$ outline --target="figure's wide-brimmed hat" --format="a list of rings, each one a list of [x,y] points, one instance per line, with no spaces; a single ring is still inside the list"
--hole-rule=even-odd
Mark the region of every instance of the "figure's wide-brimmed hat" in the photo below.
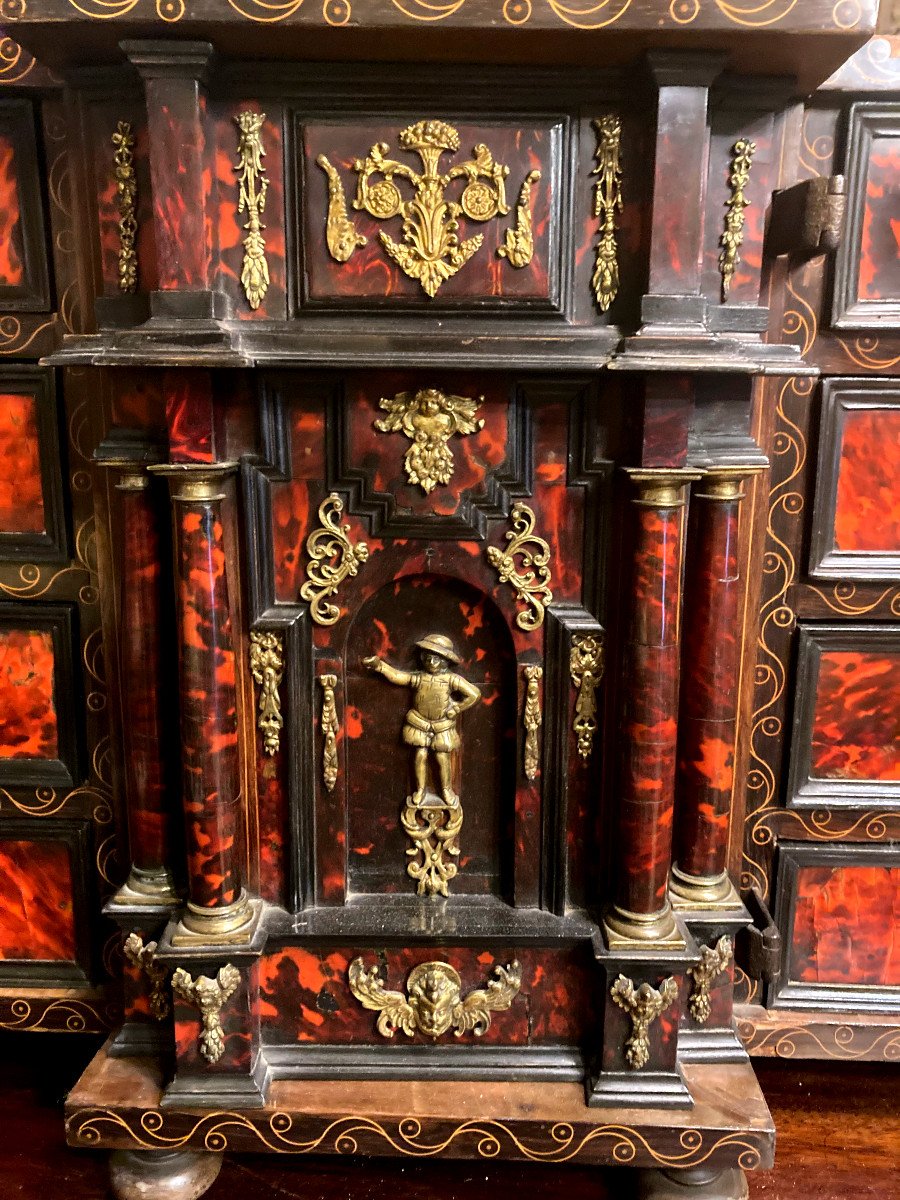
[[[450,638],[441,634],[429,634],[415,643],[418,648],[435,653],[458,665],[461,661],[455,650]]]

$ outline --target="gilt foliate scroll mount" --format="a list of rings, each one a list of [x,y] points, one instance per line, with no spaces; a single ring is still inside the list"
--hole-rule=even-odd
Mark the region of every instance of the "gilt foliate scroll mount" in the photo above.
[[[448,443],[451,436],[475,433],[483,428],[484,420],[475,416],[484,399],[445,394],[438,389],[428,388],[414,392],[401,392],[390,398],[382,397],[378,405],[389,415],[374,422],[375,429],[385,433],[402,432],[411,442],[405,454],[404,465],[407,478],[411,485],[419,485],[427,495],[439,484],[447,485],[451,482],[454,466],[453,455]]]
[[[458,872],[456,860],[460,853],[458,837],[463,821],[463,808],[453,783],[453,756],[461,747],[458,718],[482,699],[479,689],[450,667],[459,665],[460,660],[449,637],[434,632],[417,641],[421,671],[403,671],[374,656],[366,657],[364,665],[393,685],[413,688],[412,704],[405,717],[401,740],[413,750],[414,791],[407,797],[400,823],[413,844],[407,850],[407,874],[417,882],[418,895],[448,895],[448,885]],[[434,791],[428,788],[428,766],[432,758],[438,779]]]
[[[745,192],[749,179],[752,159],[756,149],[755,143],[747,138],[740,138],[734,143],[729,177],[730,195],[726,205],[725,229],[720,238],[721,252],[719,258],[719,268],[722,280],[722,299],[726,301],[740,258],[739,249],[743,241],[744,211],[751,203]]]
[[[573,683],[577,689],[573,727],[576,737],[579,756],[585,761],[589,760],[597,727],[596,690],[602,678],[604,670],[604,646],[602,638],[594,635],[587,635],[573,639],[570,655],[570,673]]]
[[[137,186],[133,155],[135,141],[132,125],[126,121],[119,121],[111,140],[115,147],[114,162],[114,174],[116,185],[116,197],[119,214],[118,230],[119,234],[118,277],[120,292],[135,293],[137,289],[137,254],[136,250],[137,222],[136,210]]]
[[[250,635],[250,667],[254,680],[260,688],[258,707],[258,727],[263,734],[265,754],[272,756],[278,751],[283,720],[279,690],[284,671],[283,640],[278,634],[266,631],[252,631]]]
[[[243,242],[244,251],[241,278],[241,284],[250,307],[253,311],[259,308],[267,292],[270,280],[268,264],[265,255],[266,243],[261,231],[266,227],[260,222],[267,198],[268,180],[262,160],[266,153],[261,140],[261,131],[267,115],[247,110],[234,117],[239,130],[238,160],[234,167],[238,177],[239,195],[238,212],[247,216],[244,228],[247,232]]]
[[[600,239],[595,249],[595,267],[592,279],[592,286],[597,304],[601,311],[607,312],[618,292],[619,286],[618,250],[616,236],[616,214],[621,212],[623,205],[621,183],[622,174],[620,158],[621,120],[611,113],[593,122],[597,133],[596,164],[592,174],[598,176],[594,196],[594,216],[598,218]]]
[[[451,965],[438,961],[426,962],[414,967],[407,978],[406,993],[386,989],[377,965],[367,968],[362,957],[351,961],[348,972],[349,986],[354,996],[367,1010],[380,1012],[375,1026],[382,1036],[391,1039],[398,1030],[410,1037],[417,1033],[436,1039],[452,1029],[457,1038],[468,1032],[479,1038],[490,1028],[492,1012],[508,1010],[521,988],[522,975],[519,963],[515,961],[508,966],[495,965],[486,987],[473,990],[462,997],[460,975]]]
[[[480,248],[485,236],[480,233],[461,241],[459,237],[459,216],[464,215],[470,222],[485,223],[511,212],[505,193],[509,167],[496,161],[485,143],[474,146],[472,157],[441,172],[442,156],[459,152],[461,139],[456,128],[441,120],[422,120],[404,129],[396,138],[402,150],[419,155],[421,171],[391,156],[388,142],[375,142],[364,159],[354,160],[358,188],[352,207],[381,222],[402,216],[402,241],[398,243],[384,230],[379,230],[379,240],[386,254],[410,278],[417,281],[428,296],[433,298],[443,283],[454,276]],[[316,159],[328,180],[329,200],[326,221],[326,241],[330,255],[336,261],[344,264],[367,239],[359,233],[347,213],[343,185],[336,169],[324,154]],[[541,173],[532,169],[524,180],[517,205],[515,224],[496,253],[518,270],[530,264],[534,251],[530,203],[532,189]],[[445,193],[458,180],[465,181],[456,199]],[[397,181],[404,182],[403,192]]]
[[[625,1043],[624,1054],[629,1067],[633,1070],[640,1070],[649,1063],[650,1055],[649,1028],[674,1002],[678,995],[678,985],[672,976],[663,979],[658,989],[645,981],[636,988],[631,980],[620,973],[611,988],[611,996],[615,1004],[631,1017],[632,1033]]]
[[[138,932],[133,932],[124,940],[123,953],[126,960],[145,975],[150,985],[150,992],[148,1002],[152,1014],[157,1021],[163,1021],[170,1014],[170,1003],[166,988],[168,970],[166,966],[155,962],[155,955],[157,947],[156,941],[150,941],[145,944]]]
[[[510,515],[513,528],[504,534],[508,545],[503,548],[488,546],[487,552],[490,563],[497,570],[499,582],[511,584],[518,600],[527,606],[517,614],[516,623],[521,629],[529,633],[543,625],[546,606],[553,602],[552,575],[550,564],[550,547],[546,541],[535,533],[536,516],[533,510],[523,502],[515,502]]]
[[[731,940],[727,935],[722,935],[714,946],[701,946],[699,963],[687,970],[693,979],[694,983],[688,1002],[689,1013],[698,1024],[705,1024],[709,1019],[711,1012],[710,988],[715,979],[727,969],[733,958],[733,946]]]
[[[186,1003],[199,1010],[202,1024],[199,1053],[212,1066],[221,1059],[225,1051],[225,1036],[221,1020],[221,1010],[236,990],[240,982],[240,971],[229,963],[219,969],[215,977],[201,975],[195,979],[183,968],[177,968],[172,975],[171,985],[174,993]]]
[[[329,598],[336,596],[344,580],[357,574],[360,566],[369,559],[369,547],[365,541],[352,542],[349,536],[350,526],[339,521],[343,510],[343,502],[336,493],[331,493],[318,508],[319,525],[308,537],[306,545],[309,560],[306,570],[307,579],[300,588],[300,596],[310,604],[310,614],[317,625],[333,625],[340,619],[341,609],[337,604],[331,603]]]

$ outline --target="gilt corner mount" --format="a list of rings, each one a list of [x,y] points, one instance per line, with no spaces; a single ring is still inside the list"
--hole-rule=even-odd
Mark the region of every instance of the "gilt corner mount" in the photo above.
[[[402,216],[402,243],[396,243],[386,231],[379,230],[378,237],[387,256],[432,299],[445,281],[454,276],[480,248],[485,236],[480,233],[459,241],[459,216],[481,224],[510,213],[505,190],[510,167],[496,161],[486,143],[476,144],[471,158],[440,171],[442,155],[460,151],[460,135],[452,125],[440,120],[421,120],[402,130],[396,139],[403,150],[419,155],[422,171],[389,156],[390,144],[376,141],[365,158],[354,161],[358,189],[352,206],[380,222]],[[343,185],[335,167],[324,154],[316,160],[328,179],[328,207],[326,219],[326,241],[330,255],[336,262],[345,263],[366,241],[347,214]],[[534,253],[530,198],[534,184],[540,179],[540,170],[532,169],[522,183],[516,209],[516,223],[496,252],[516,270],[528,266]],[[457,180],[466,180],[458,199],[447,198],[446,191]],[[395,179],[407,181],[414,194],[405,200]]]

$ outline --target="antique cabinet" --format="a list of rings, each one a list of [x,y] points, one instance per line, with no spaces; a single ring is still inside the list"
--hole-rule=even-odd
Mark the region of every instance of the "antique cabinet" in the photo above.
[[[859,743],[834,696],[860,654],[889,688],[891,625],[811,620],[797,628],[800,683],[783,798],[775,783],[768,809],[814,826],[831,807],[857,822],[825,851],[790,825],[759,824],[757,717],[750,718],[756,611],[772,602],[765,497],[784,478],[784,397],[822,395],[809,577],[890,578],[892,549],[871,532],[837,447],[873,440],[893,398],[885,381],[863,387],[814,350],[807,317],[789,307],[804,281],[843,342],[891,319],[884,213],[872,217],[851,190],[895,189],[891,107],[840,73],[861,70],[873,6],[399,7],[7,4],[11,159],[6,266],[21,358],[9,375],[4,597],[4,820],[23,918],[2,928],[11,1004],[104,1002],[104,970],[122,979],[122,1018],[68,1100],[69,1139],[114,1150],[113,1187],[122,1198],[148,1185],[199,1195],[228,1149],[629,1163],[645,1195],[738,1199],[747,1169],[767,1166],[775,1147],[744,1042],[766,1044],[783,1010],[892,1004],[888,971],[866,941],[889,900],[898,869],[853,838],[868,800],[891,806],[891,733],[859,705]],[[801,139],[830,135],[853,87],[866,94],[848,108],[847,183],[796,189]],[[859,977],[826,957],[830,891],[860,887]],[[55,175],[47,153],[55,135],[67,166]]]

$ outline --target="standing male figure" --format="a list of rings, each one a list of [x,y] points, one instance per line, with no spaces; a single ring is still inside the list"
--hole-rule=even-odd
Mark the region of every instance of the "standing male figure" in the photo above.
[[[457,723],[459,715],[477,703],[481,697],[478,689],[458,674],[451,671],[449,666],[460,662],[450,638],[441,634],[429,634],[415,644],[420,652],[421,672],[407,672],[394,667],[375,656],[364,658],[364,666],[382,675],[392,684],[414,687],[413,705],[407,712],[402,734],[405,743],[415,748],[414,767],[416,790],[410,801],[417,805],[424,799],[427,780],[427,762],[429,750],[435,755],[443,800],[450,808],[459,806],[459,798],[453,790],[451,753],[459,748],[460,740]]]

